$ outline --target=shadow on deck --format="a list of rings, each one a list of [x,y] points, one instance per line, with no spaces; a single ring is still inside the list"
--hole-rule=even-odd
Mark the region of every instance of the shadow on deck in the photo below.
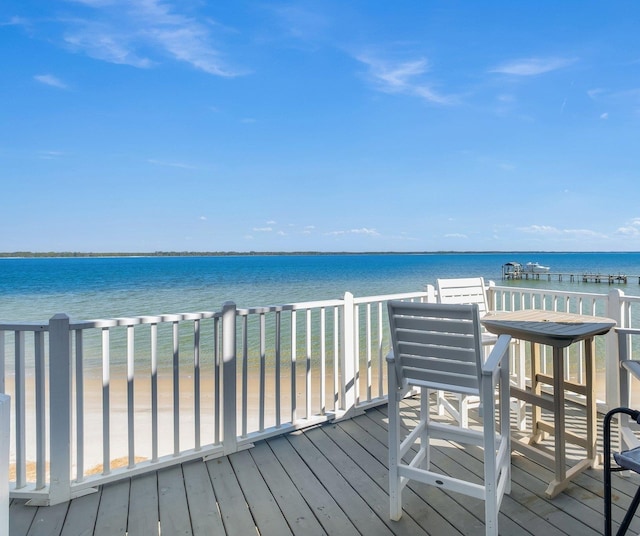
[[[10,509],[10,536],[151,535],[303,535],[440,535],[483,534],[483,506],[481,501],[411,482],[404,492],[404,516],[398,523],[388,520],[387,447],[386,405],[351,420],[317,427],[256,443],[255,448],[217,459],[191,462],[104,486],[98,492],[53,507],[29,507],[21,500],[12,501]],[[504,498],[500,515],[500,533],[504,535],[597,535],[603,532],[603,476],[601,468],[589,470],[578,476],[565,492],[554,499],[547,499],[544,492],[552,476],[550,470],[514,453],[512,493]],[[463,452],[445,442],[432,452],[433,463],[444,471],[483,473],[479,452]],[[627,478],[613,474],[614,519],[620,521],[638,485],[637,475]],[[416,402],[408,399],[404,417],[412,419]],[[640,531],[640,518],[636,517],[631,527],[632,533]]]

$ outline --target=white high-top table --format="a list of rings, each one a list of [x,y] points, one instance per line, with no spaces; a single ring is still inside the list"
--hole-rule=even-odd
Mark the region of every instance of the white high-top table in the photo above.
[[[509,312],[489,312],[480,321],[488,331],[497,335],[506,334],[518,339],[531,342],[531,389],[525,389],[511,386],[511,396],[532,405],[532,435],[512,441],[512,449],[520,452],[554,471],[555,477],[549,484],[545,494],[553,498],[567,487],[571,479],[586,469],[597,465],[598,457],[596,448],[597,426],[595,387],[595,365],[594,336],[606,334],[617,323],[609,318],[540,310],[524,310]],[[586,437],[565,431],[565,395],[567,391],[583,395],[586,400]],[[585,383],[576,383],[564,379],[564,366],[563,349],[579,341],[584,341]],[[553,350],[553,377],[540,373],[538,344],[551,346]],[[567,470],[566,443],[578,445],[586,449],[586,456]],[[546,449],[540,443],[548,432],[554,436],[554,450]],[[554,422],[549,423],[541,419],[541,408],[553,412]],[[542,385],[553,385],[553,400],[542,396]]]

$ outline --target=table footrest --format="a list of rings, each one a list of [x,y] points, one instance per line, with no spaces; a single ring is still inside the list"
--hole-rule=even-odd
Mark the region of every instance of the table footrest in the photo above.
[[[549,411],[554,411],[554,404],[553,399],[545,398],[535,394],[530,391],[516,387],[512,386],[510,390],[510,394],[514,397],[523,401],[529,404],[533,404]]]
[[[565,430],[564,434],[565,436],[565,442],[580,446],[586,449],[588,448],[588,443],[587,438]],[[546,432],[551,435],[554,435],[555,431],[554,425],[548,422],[544,421],[537,421],[537,429]]]

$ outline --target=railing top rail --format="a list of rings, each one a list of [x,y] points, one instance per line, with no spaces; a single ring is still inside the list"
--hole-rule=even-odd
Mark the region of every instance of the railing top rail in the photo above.
[[[490,291],[520,292],[542,294],[554,294],[563,295],[571,297],[589,297],[606,299],[609,295],[606,293],[599,293],[579,292],[545,288],[536,289],[528,287],[521,287],[501,286],[498,285],[490,287]],[[625,299],[631,297],[625,295]]]
[[[26,322],[0,322],[0,331],[27,331],[31,332],[40,331],[48,331],[48,323]]]
[[[154,324],[207,319],[221,316],[221,312],[214,312],[207,311],[203,312],[183,313],[156,315],[149,315],[133,317],[123,317],[108,319],[101,319],[70,321],[70,329],[75,330],[79,330],[95,328],[108,328],[122,326],[131,326],[145,324]]]
[[[264,314],[268,313],[299,310],[312,309],[340,306],[344,304],[344,300],[340,299],[331,299],[329,300],[323,300],[304,302],[291,303],[287,304],[267,306],[262,306],[243,308],[238,308],[236,312],[238,315],[242,316],[254,314]]]
[[[80,330],[96,328],[108,328],[122,326],[130,326],[144,324],[156,324],[166,322],[176,322],[183,321],[207,319],[221,316],[220,312],[203,311],[205,312],[197,312],[155,315],[150,315],[130,317],[121,317],[106,319],[76,320],[70,320],[69,326],[71,330]],[[0,323],[0,331],[49,331],[48,320],[46,323],[36,322],[21,322],[5,321]]]
[[[613,329],[616,331],[614,332],[621,334],[640,334],[640,328],[623,328],[617,327]]]
[[[385,301],[397,299],[408,299],[413,298],[428,297],[429,293],[425,291],[418,292],[401,293],[382,295],[374,296],[360,297],[354,298],[354,304],[358,304],[374,302]]]
[[[625,294],[624,294],[621,299],[628,302],[640,302],[640,296],[633,296]]]

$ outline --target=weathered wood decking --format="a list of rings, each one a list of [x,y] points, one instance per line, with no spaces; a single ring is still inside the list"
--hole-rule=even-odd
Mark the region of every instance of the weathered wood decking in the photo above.
[[[30,507],[15,499],[10,508],[10,536],[160,535],[316,535],[454,535],[483,533],[483,505],[480,501],[412,482],[404,492],[404,516],[398,523],[388,520],[386,405],[353,419],[259,442],[252,449],[206,462],[196,461],[102,487],[98,492],[52,507]],[[544,494],[551,471],[519,455],[514,455],[512,493],[503,500],[500,517],[500,533],[506,535],[597,535],[603,532],[602,469],[591,469],[577,477],[565,492],[550,501]],[[465,453],[444,442],[432,454],[433,463],[446,471],[482,473],[478,452]],[[636,475],[628,479],[614,474],[614,518],[620,521],[637,487]],[[408,401],[404,417],[411,420],[415,401]],[[640,516],[630,526],[636,534],[640,529]]]

